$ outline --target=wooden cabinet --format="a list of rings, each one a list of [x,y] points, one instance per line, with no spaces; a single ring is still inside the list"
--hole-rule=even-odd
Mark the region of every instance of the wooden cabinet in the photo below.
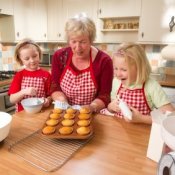
[[[53,1],[48,0],[47,3],[47,14],[48,32],[47,37],[48,41],[64,41],[64,18],[63,11],[62,0],[51,0]]]
[[[11,15],[13,15],[13,0],[0,0],[0,14]]]
[[[146,43],[154,43],[161,44],[175,43],[175,25],[172,32],[170,32],[169,24],[171,20],[172,16],[174,16],[175,18],[175,1],[171,0],[153,0],[155,1],[142,0],[142,11],[140,19],[139,36],[139,42]]]
[[[109,0],[108,1],[104,0],[99,0],[99,18],[103,18],[120,17],[138,16],[140,16],[140,14],[141,0]]]

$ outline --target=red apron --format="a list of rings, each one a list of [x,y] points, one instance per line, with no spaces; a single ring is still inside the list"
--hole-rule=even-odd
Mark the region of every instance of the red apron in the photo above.
[[[133,90],[128,89],[124,89],[124,88],[121,84],[119,89],[117,93],[118,96],[129,105],[127,106],[131,106],[137,109],[141,114],[145,115],[149,115],[151,111],[151,110],[147,102],[144,90],[144,85],[146,84],[143,84],[142,88],[133,89]],[[120,113],[118,113],[116,114],[123,117],[124,116]]]
[[[96,82],[94,76],[92,66],[92,58],[90,53],[90,66],[86,69],[79,71],[78,73],[71,68],[70,66],[72,59],[72,54],[71,54],[68,59],[68,62],[63,72],[60,79],[60,86],[65,95],[68,97],[69,104],[72,105],[76,105],[74,104],[81,105],[87,105],[91,103],[95,98],[95,97],[97,90]]]
[[[44,77],[30,77],[24,76],[26,77],[23,77],[21,84],[21,89],[24,89],[30,87],[35,87],[37,90],[37,94],[36,96],[26,95],[22,98],[24,99],[32,97],[44,97],[46,96],[45,91],[45,84]],[[16,106],[16,112],[18,112],[22,110],[23,110],[23,108],[21,104],[22,103],[17,103]]]

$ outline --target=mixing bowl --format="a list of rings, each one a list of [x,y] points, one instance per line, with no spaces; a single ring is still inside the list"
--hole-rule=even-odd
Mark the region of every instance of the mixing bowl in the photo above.
[[[0,141],[4,140],[8,135],[9,134],[12,118],[13,117],[9,114],[5,112],[1,112],[0,110]]]
[[[23,99],[21,102],[22,105],[24,109],[27,113],[32,113],[32,114],[40,112],[42,108],[44,103],[44,99],[42,98],[37,98],[33,97],[31,98]]]
[[[175,115],[173,116],[169,116],[165,119],[163,120],[161,130],[162,138],[166,145],[174,151],[175,151]]]

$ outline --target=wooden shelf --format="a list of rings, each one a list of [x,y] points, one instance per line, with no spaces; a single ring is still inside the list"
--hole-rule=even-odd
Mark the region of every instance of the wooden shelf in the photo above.
[[[102,29],[101,32],[137,32],[139,30],[137,29]]]

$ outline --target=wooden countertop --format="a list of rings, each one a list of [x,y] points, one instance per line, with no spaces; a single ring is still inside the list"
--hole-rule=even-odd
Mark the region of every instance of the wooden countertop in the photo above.
[[[70,175],[74,174],[79,175],[104,175],[108,174],[113,175],[119,174],[124,175],[149,175],[155,175],[157,168],[157,164],[148,158],[146,156],[147,147],[149,138],[150,130],[150,126],[142,124],[133,124],[127,123],[120,119],[115,119],[111,117],[102,115],[99,114],[95,116],[94,123],[94,136],[91,141],[87,144],[81,149],[65,164],[59,169],[54,172],[47,173],[33,166],[14,153],[8,151],[8,143],[13,140],[14,141],[24,137],[32,133],[42,126],[50,111],[49,108],[43,112],[33,115],[27,114],[23,111],[19,113],[14,114],[13,118],[12,125],[9,136],[4,141],[0,143],[0,158],[1,166],[0,170],[1,174],[6,175],[12,174],[15,175],[44,175],[48,174],[59,175]]]

